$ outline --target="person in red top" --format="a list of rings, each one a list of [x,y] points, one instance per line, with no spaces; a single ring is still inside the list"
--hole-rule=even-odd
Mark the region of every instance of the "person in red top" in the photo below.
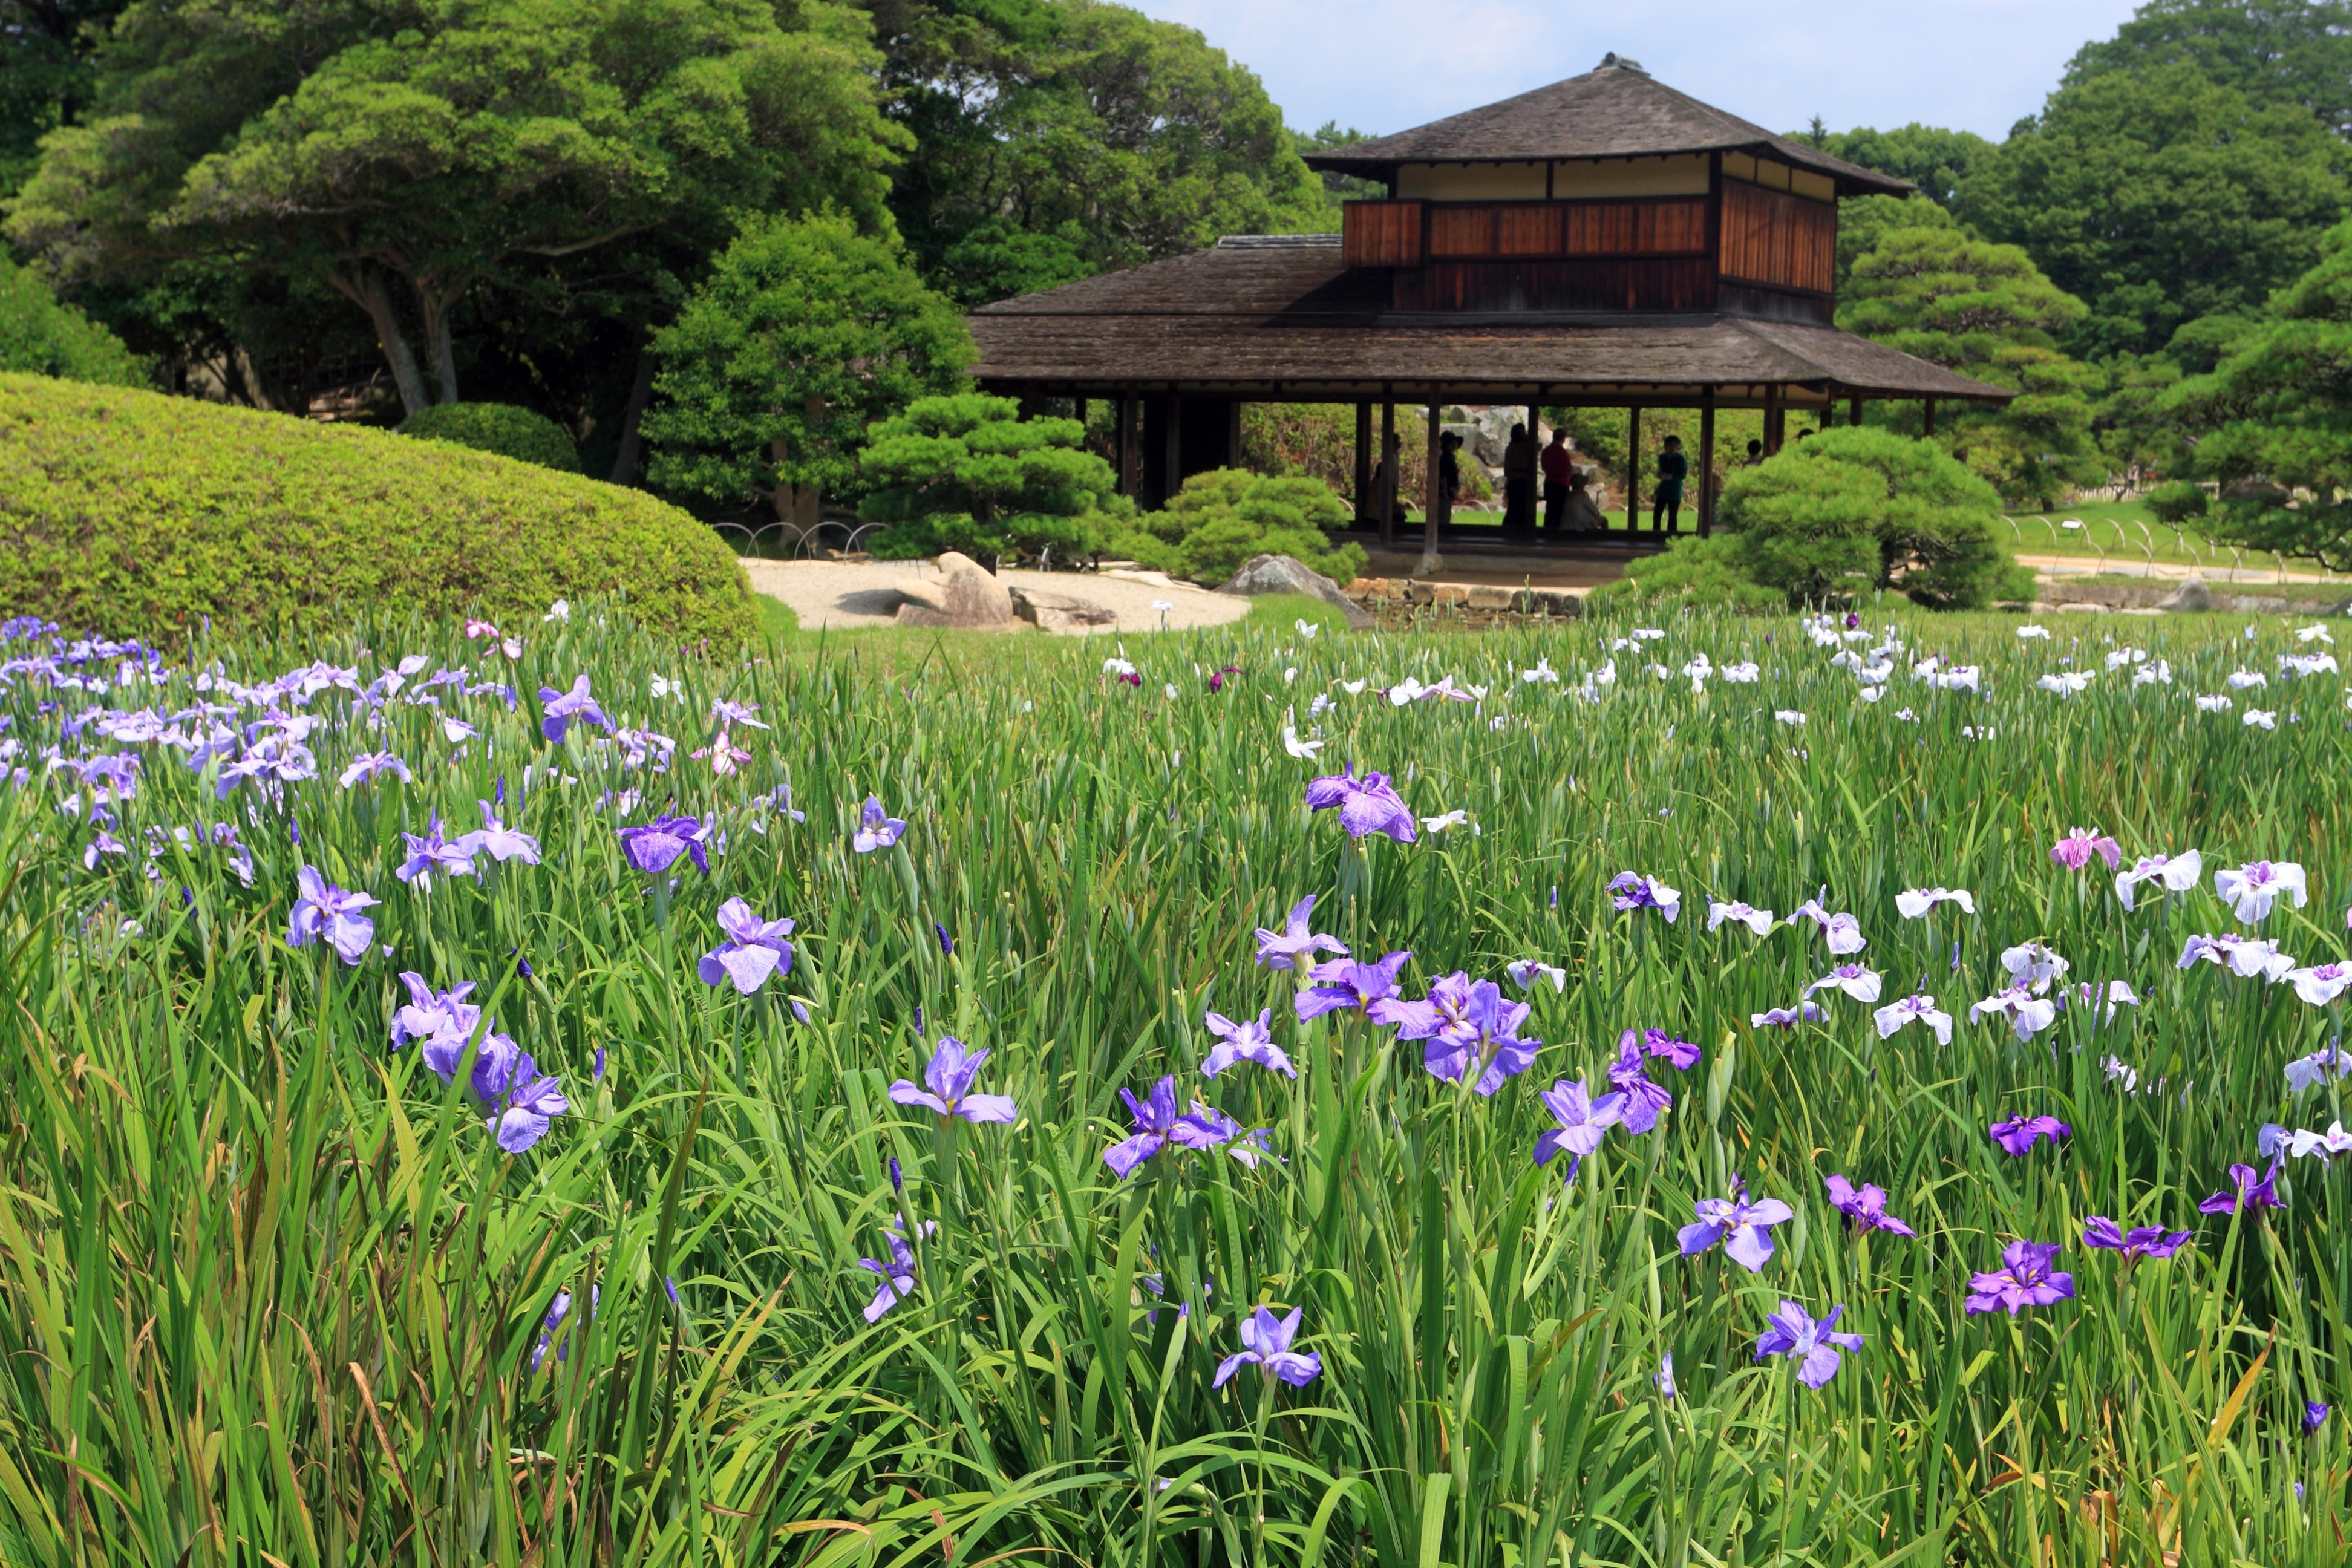
[[[1566,430],[1555,428],[1553,442],[1540,452],[1540,466],[1544,480],[1546,507],[1545,528],[1549,534],[1564,531],[1571,488],[1573,462]]]

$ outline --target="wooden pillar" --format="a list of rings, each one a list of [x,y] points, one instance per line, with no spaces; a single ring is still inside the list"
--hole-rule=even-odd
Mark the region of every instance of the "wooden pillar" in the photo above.
[[[1375,500],[1381,541],[1383,546],[1392,548],[1395,543],[1395,510],[1399,487],[1397,439],[1395,434],[1395,405],[1383,402],[1381,408],[1379,453],[1381,479]]]
[[[1423,501],[1424,516],[1423,552],[1420,569],[1423,574],[1435,572],[1439,563],[1439,540],[1442,489],[1440,472],[1442,406],[1433,402],[1427,408]]]
[[[1638,531],[1640,524],[1642,458],[1642,407],[1634,404],[1629,410],[1629,450],[1626,474],[1628,521],[1628,532]]]
[[[1700,476],[1696,509],[1696,528],[1701,538],[1711,534],[1715,501],[1714,479],[1714,455],[1716,433],[1716,394],[1710,386],[1705,392],[1702,405],[1699,446]]]
[[[1923,400],[1924,424],[1924,435],[1932,437],[1936,433],[1936,419],[1937,399],[1930,397]]]
[[[1849,426],[1858,427],[1863,424],[1864,400],[1860,395],[1853,395],[1849,401]]]
[[[1782,386],[1776,384],[1766,387],[1763,435],[1765,456],[1769,458],[1778,454],[1781,447],[1785,430],[1785,409]]]
[[[1182,430],[1185,398],[1171,393],[1166,400],[1164,477],[1160,504],[1164,508],[1181,489],[1182,481]]]
[[[1238,399],[1227,403],[1227,430],[1225,468],[1238,469],[1243,467],[1242,404]]]
[[[1139,447],[1138,429],[1140,408],[1137,400],[1122,395],[1117,404],[1115,440],[1118,494],[1130,498],[1137,497]]]
[[[1369,401],[1356,404],[1353,501],[1358,527],[1367,526],[1375,516],[1374,500],[1370,493],[1374,463],[1372,408]]]
[[[1083,426],[1087,423],[1088,412],[1088,399],[1082,395],[1074,398],[1075,418]]]

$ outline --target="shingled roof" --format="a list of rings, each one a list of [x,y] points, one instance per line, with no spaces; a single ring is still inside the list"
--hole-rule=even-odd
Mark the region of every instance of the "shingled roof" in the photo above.
[[[1848,396],[2009,401],[2014,394],[1833,328],[1708,314],[1651,317],[1408,314],[1391,311],[1379,279],[1344,267],[1335,235],[1222,246],[980,308],[968,318],[982,356],[974,373],[984,385],[1047,395],[1176,393],[1291,400],[1374,398],[1507,401],[1640,397],[1692,402],[1709,390],[1725,405],[1759,404],[1770,385],[1789,390],[1800,405]]]
[[[1637,66],[1614,58],[1591,72],[1408,131],[1306,156],[1309,168],[1390,181],[1404,163],[1597,159],[1735,151],[1769,156],[1837,180],[1840,195],[1905,195],[1914,188],[1909,183],[1838,158],[1769,131],[1658,82]]]

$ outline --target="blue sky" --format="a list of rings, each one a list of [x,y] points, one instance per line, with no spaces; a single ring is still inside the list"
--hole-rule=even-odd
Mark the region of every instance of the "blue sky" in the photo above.
[[[1494,0],[1129,0],[1150,15],[1188,24],[1259,74],[1292,124],[1308,130],[1332,119],[1378,134],[1407,128],[1590,69],[1612,50],[1637,58],[1661,80],[1774,130],[1800,129],[1818,112],[1832,129],[1923,121],[2001,139],[2017,118],[2037,111],[2073,54],[2088,38],[2108,37],[2137,7],[2128,0],[1815,0],[1798,5],[1685,0],[1668,5]]]

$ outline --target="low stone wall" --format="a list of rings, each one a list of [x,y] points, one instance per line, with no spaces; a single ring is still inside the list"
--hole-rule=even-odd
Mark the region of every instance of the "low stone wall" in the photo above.
[[[2256,584],[2210,585],[2195,578],[2183,580],[2152,579],[2139,583],[2094,582],[2063,578],[2043,578],[2041,586],[2043,603],[2051,609],[2156,610],[2176,613],[2208,611],[2240,614],[2304,614],[2332,616],[2347,613],[2347,602],[2254,592]]]
[[[1585,610],[1581,595],[1573,590],[1538,587],[1512,588],[1499,585],[1427,583],[1412,579],[1360,578],[1343,588],[1345,595],[1368,607],[1433,605],[1453,606],[1469,610],[1559,619],[1581,619]]]

